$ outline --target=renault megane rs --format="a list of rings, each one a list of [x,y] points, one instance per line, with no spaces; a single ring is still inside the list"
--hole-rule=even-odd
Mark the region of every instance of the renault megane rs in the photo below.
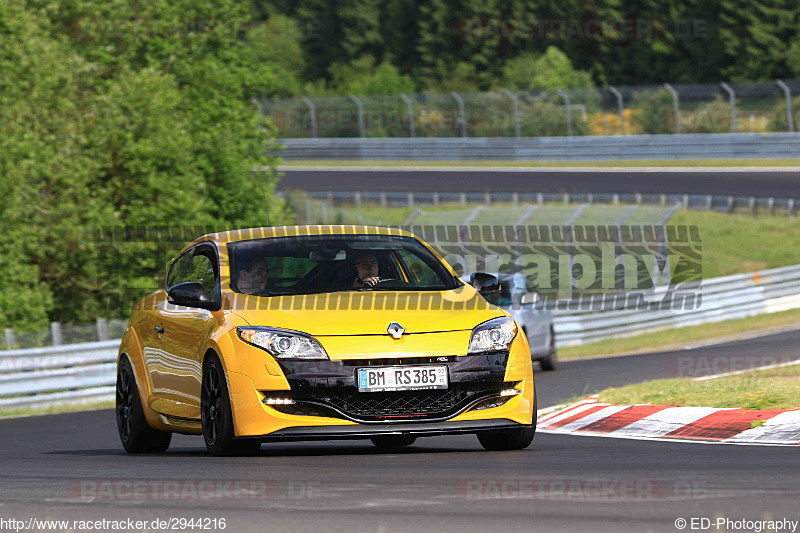
[[[116,415],[120,438],[127,452],[162,452],[168,448],[172,433],[202,435],[211,455],[253,454],[263,442],[308,440],[369,439],[383,449],[409,445],[419,437],[454,434],[475,434],[487,450],[525,449],[534,438],[536,405],[530,350],[526,337],[509,313],[485,300],[500,290],[496,276],[476,272],[467,285],[433,249],[412,234],[398,229],[356,226],[303,226],[250,229],[204,235],[189,244],[170,262],[163,286],[136,304],[120,347],[116,391]]]

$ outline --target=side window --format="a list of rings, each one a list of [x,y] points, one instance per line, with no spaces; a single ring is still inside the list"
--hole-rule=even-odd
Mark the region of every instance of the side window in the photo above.
[[[398,254],[401,258],[403,262],[407,267],[407,274],[411,283],[416,286],[439,285],[442,284],[437,274],[420,258],[414,254],[404,250],[398,250]]]
[[[216,272],[214,256],[212,252],[208,251],[197,251],[192,257],[186,274],[181,282],[196,282],[202,285],[208,297],[212,299],[216,282]]]
[[[306,257],[266,257],[269,275],[273,283],[280,287],[285,286],[292,286],[309,273],[319,264]]]
[[[176,285],[181,282],[186,270],[186,267],[191,259],[192,255],[192,251],[190,250],[183,253],[172,265],[168,273],[166,287],[168,289]]]

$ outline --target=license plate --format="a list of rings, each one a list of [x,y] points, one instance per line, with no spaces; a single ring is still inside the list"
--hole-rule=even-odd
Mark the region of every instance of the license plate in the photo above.
[[[395,391],[429,389],[446,389],[448,385],[448,378],[447,365],[431,365],[429,366],[409,366],[362,368],[357,370],[359,392]]]

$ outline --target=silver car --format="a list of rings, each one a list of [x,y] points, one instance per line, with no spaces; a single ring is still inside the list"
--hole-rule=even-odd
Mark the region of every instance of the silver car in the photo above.
[[[513,273],[489,274],[499,281],[500,289],[499,294],[489,299],[491,303],[497,305],[510,313],[520,325],[528,340],[530,347],[532,360],[539,361],[542,370],[549,371],[555,369],[557,364],[557,354],[552,313],[544,306],[540,296],[531,282],[521,272]],[[476,273],[468,277],[472,285]]]

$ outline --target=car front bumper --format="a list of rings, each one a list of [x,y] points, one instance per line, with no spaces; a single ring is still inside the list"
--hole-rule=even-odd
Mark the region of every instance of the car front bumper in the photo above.
[[[485,402],[490,403],[498,394],[486,393],[460,403],[442,416],[429,416],[417,420],[402,418],[392,421],[395,417],[372,417],[354,416],[352,411],[333,410],[330,416],[308,416],[287,412],[279,406],[264,405],[263,399],[272,393],[279,396],[307,399],[318,391],[353,390],[356,365],[326,365],[312,369],[304,374],[287,367],[284,371],[292,389],[288,391],[260,391],[248,376],[228,371],[228,379],[236,437],[250,437],[281,441],[296,440],[361,439],[378,435],[403,433],[420,436],[473,433],[489,429],[504,429],[532,425],[535,406],[535,393],[530,355],[524,355],[525,366],[509,372],[511,359],[523,357],[513,351],[500,365],[461,365],[461,371],[452,371],[467,358],[456,358],[448,364],[451,368],[451,386],[470,385],[493,385],[500,389],[509,383],[520,392],[497,407],[476,409]],[[380,393],[355,393],[372,396]],[[331,376],[331,372],[340,372],[340,376]]]

